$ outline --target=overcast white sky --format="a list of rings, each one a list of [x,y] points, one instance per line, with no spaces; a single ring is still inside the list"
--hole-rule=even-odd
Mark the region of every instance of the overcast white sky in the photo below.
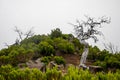
[[[107,25],[103,25],[105,26],[102,28],[103,35],[104,33],[105,38],[104,38],[106,42],[111,42],[116,45],[119,46],[120,46],[120,4],[120,0],[0,0],[0,49],[4,47],[4,43],[6,43],[10,44],[14,43],[16,38],[17,38],[17,34],[14,31],[14,26],[16,26],[20,29],[24,31],[26,31],[32,27],[34,27],[34,32],[37,34],[45,34],[50,33],[51,29],[57,28],[57,27],[61,29],[63,33],[73,33],[73,27],[67,23],[75,23],[76,19],[82,20],[84,17],[84,15],[88,15],[92,17],[100,17],[105,15],[106,16],[111,17],[111,23]],[[100,39],[100,41],[96,44],[101,48],[103,48],[101,44],[105,41]],[[92,44],[94,43],[90,41],[89,43]]]

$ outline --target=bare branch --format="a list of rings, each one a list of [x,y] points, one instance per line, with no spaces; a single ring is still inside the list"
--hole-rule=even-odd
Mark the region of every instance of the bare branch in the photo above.
[[[106,24],[110,23],[110,18],[106,17],[101,17],[100,20],[95,20],[95,18],[90,18],[92,17],[85,16],[87,19],[87,21],[82,21],[81,24],[79,20],[78,20],[75,22],[79,24],[76,25],[72,24],[70,24],[74,26],[75,33],[79,39],[82,39],[79,41],[89,39],[89,38],[93,38],[96,43],[98,40],[96,36],[94,35],[103,35],[102,32],[95,29],[96,27],[101,26],[102,23],[108,23]],[[87,30],[85,32],[85,28],[86,26]]]
[[[33,28],[32,28],[26,32],[25,35],[26,36],[25,38],[26,40],[29,36],[30,37],[34,35]]]
[[[17,32],[21,41],[24,40],[22,38],[23,32],[15,26],[15,30],[13,31]]]
[[[7,45],[8,49],[10,45],[7,44],[7,43],[4,43],[6,47]]]
[[[108,52],[115,54],[113,53],[118,53],[118,46],[116,46],[110,42],[107,44],[103,43],[106,50],[110,51]]]
[[[33,28],[32,28],[25,33],[24,33],[19,29],[15,26],[15,30],[13,31],[17,32],[20,39],[21,40],[17,39],[16,38],[15,44],[20,44],[20,42],[24,39],[28,39],[26,38],[30,37],[34,35]]]

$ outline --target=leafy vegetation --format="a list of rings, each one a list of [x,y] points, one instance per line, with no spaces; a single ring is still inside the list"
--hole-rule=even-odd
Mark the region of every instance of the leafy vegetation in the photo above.
[[[43,42],[40,42],[39,46],[38,44],[39,48],[38,46],[40,54],[42,54],[44,56],[49,56],[54,55],[55,51],[52,45],[51,45],[47,42],[41,41]]]
[[[33,52],[31,49],[26,49],[26,51],[23,47],[17,46],[11,46],[10,48],[1,50],[0,55],[1,53],[0,60],[0,65],[2,65],[11,64],[15,66],[19,63],[22,63],[27,61],[31,59],[34,53]],[[6,52],[7,52],[7,53],[6,54]]]
[[[31,69],[27,68],[23,69],[24,70],[14,68],[10,65],[5,65],[7,66],[1,66],[0,69],[0,80],[120,80],[120,71],[118,71],[115,73],[110,72],[106,73],[99,72],[95,74],[94,74],[87,70],[79,69],[73,66],[70,66],[67,71],[68,72],[64,74],[63,75],[61,71],[57,70],[57,69],[55,66],[53,69],[49,69],[49,67],[45,73],[44,73],[37,69]]]
[[[92,65],[101,66],[103,69],[104,73],[102,72],[98,72],[95,74],[91,73],[89,70],[85,70],[79,69],[76,67],[71,67],[66,71],[58,70],[58,68],[48,69],[44,73],[37,69],[32,69],[26,68],[22,69],[18,68],[17,67],[19,63],[25,63],[29,61],[29,60],[33,60],[33,61],[39,58],[41,58],[40,60],[46,64],[47,64],[51,61],[53,61],[57,64],[64,64],[65,66],[66,62],[65,59],[61,56],[56,55],[59,53],[63,54],[70,54],[68,55],[75,54],[82,56],[81,55],[84,50],[84,46],[80,43],[78,39],[71,34],[63,34],[61,30],[57,28],[53,30],[52,29],[51,34],[45,35],[35,35],[28,38],[26,38],[19,43],[21,44],[14,44],[12,45],[7,48],[0,50],[0,80],[120,80],[120,75],[119,77],[120,71],[120,53],[111,54],[109,51],[105,50],[100,50],[97,46],[91,47],[93,46],[89,46],[89,54],[87,58],[87,61],[92,63]]]
[[[57,62],[58,66],[60,64],[64,64],[65,66],[65,61],[63,57],[61,56],[55,56],[54,59],[56,64]]]
[[[54,61],[56,64],[61,65],[59,64],[64,64],[65,66],[65,61],[63,57],[61,56],[53,56],[55,57],[51,56],[44,56],[46,57],[42,57],[41,60],[43,62],[46,64],[47,64],[51,61]]]
[[[55,28],[57,29],[51,30],[50,38],[51,36],[52,40],[54,38],[62,37],[62,32],[59,28]]]

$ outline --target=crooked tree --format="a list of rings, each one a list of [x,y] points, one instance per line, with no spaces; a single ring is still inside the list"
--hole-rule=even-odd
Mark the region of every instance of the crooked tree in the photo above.
[[[25,33],[19,29],[15,26],[15,30],[14,31],[18,34],[19,38],[20,39],[17,38],[15,42],[15,44],[18,44],[24,39],[22,38],[26,39],[34,35],[33,28],[32,28],[26,32]]]
[[[95,43],[98,41],[97,35],[103,35],[101,31],[97,30],[100,28],[101,28],[103,23],[108,23],[106,24],[110,23],[110,18],[106,17],[102,17],[98,19],[93,18],[86,16],[87,20],[85,21],[81,21],[77,20],[76,23],[78,24],[71,24],[74,26],[75,34],[79,40],[81,44],[85,45],[84,46],[84,50],[82,54],[79,66],[82,67],[83,67],[87,68],[86,64],[85,66],[87,55],[88,57],[89,49],[89,43],[85,41],[91,38],[93,39]]]

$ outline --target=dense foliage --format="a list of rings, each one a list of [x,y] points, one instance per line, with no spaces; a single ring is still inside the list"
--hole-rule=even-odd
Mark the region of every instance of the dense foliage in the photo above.
[[[0,80],[120,80],[120,71],[118,71],[115,73],[110,72],[106,73],[99,72],[95,74],[91,73],[87,70],[78,69],[78,68],[72,66],[68,68],[67,73],[64,73],[64,74],[55,67],[53,69],[49,69],[49,67],[45,73],[44,73],[37,69],[32,69],[26,68],[22,70],[21,69],[13,68],[12,66],[8,65],[4,66],[1,66],[0,69]]]
[[[65,65],[65,61],[63,57],[61,56],[46,56],[41,58],[41,62],[45,62],[43,63],[47,64],[51,61],[53,61],[57,64],[60,65],[61,64]]]
[[[91,47],[90,45],[89,49],[88,60],[92,61],[94,64],[95,65],[100,66],[106,71],[111,70],[112,71],[116,71],[116,69],[120,69],[120,56],[119,58],[120,54],[120,53],[118,53],[112,54],[108,52],[110,51],[104,50],[100,51],[98,47],[94,46],[96,47]]]
[[[41,57],[41,61],[47,64],[51,61],[53,61],[57,64],[66,64],[65,61],[65,59],[61,56],[55,56],[59,53],[58,52],[62,54],[79,54],[81,57],[82,51],[83,53],[84,46],[80,43],[78,39],[71,34],[63,34],[61,30],[57,28],[53,30],[52,30],[50,34],[46,35],[35,35],[21,41],[20,44],[14,44],[10,46],[7,48],[0,50],[0,80],[45,80],[69,80],[87,80],[85,79],[92,80],[109,80],[108,77],[109,75],[111,78],[111,80],[120,80],[120,77],[117,75],[120,74],[120,70],[118,74],[117,69],[120,69],[120,53],[111,54],[109,51],[105,50],[100,50],[97,46],[91,47],[93,46],[89,46],[89,53],[87,59],[87,61],[92,63],[92,65],[101,66],[105,72],[110,72],[108,73],[109,74],[97,73],[96,76],[95,76],[88,71],[79,70],[76,68],[69,68],[66,74],[63,75],[62,72],[59,71],[55,69],[50,70],[48,69],[46,73],[42,73],[42,72],[36,69],[26,69],[22,70],[14,68],[12,67],[17,67],[19,63],[25,63],[30,60],[36,60]],[[48,79],[48,76],[50,76],[52,77]],[[112,72],[116,72],[114,73],[110,73]],[[27,77],[30,76],[32,77]],[[11,65],[13,66],[10,66]],[[69,70],[70,69],[70,72]]]
[[[38,44],[39,48],[38,46],[40,53],[41,54],[45,56],[49,56],[54,55],[55,50],[54,49],[52,45],[51,45],[47,42],[41,41],[43,42],[40,42],[39,46]]]
[[[23,63],[31,59],[36,59],[43,56],[52,56],[56,55],[57,50],[58,51],[64,54],[64,53],[69,54],[74,54],[75,51],[79,53],[79,49],[82,49],[83,48],[80,44],[77,38],[76,38],[71,34],[62,34],[62,33],[59,28],[55,28],[57,29],[51,31],[51,34],[47,35],[35,35],[26,39],[26,38],[19,43],[21,44],[14,44],[10,46],[7,48],[1,50],[0,53],[0,66],[3,65],[10,64],[15,66],[20,63]],[[58,60],[57,62],[59,62]]]
[[[33,52],[31,49],[24,49],[23,47],[17,46],[11,46],[11,47],[7,49],[2,49],[0,52],[0,56],[1,54],[0,59],[0,67],[2,65],[11,64],[15,66],[19,63],[22,63],[27,61],[31,59],[34,53]]]

